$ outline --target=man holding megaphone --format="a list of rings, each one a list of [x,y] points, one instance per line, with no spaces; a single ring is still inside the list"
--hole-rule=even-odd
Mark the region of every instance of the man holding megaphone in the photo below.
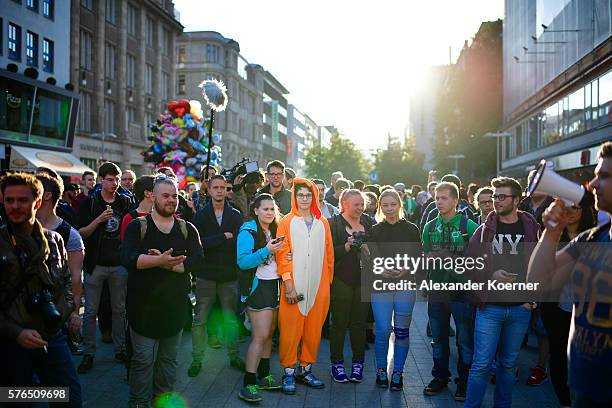
[[[544,289],[553,290],[560,288],[567,282],[571,282],[574,304],[568,351],[569,363],[569,382],[574,407],[597,407],[610,406],[612,402],[612,299],[612,249],[611,240],[612,230],[609,223],[590,229],[579,235],[560,251],[556,252],[557,245],[567,222],[568,203],[578,204],[583,198],[579,187],[548,169],[542,169],[536,176],[529,190],[543,189],[558,197],[543,214],[543,222],[546,228],[531,258],[528,273],[528,281],[540,282]],[[600,148],[595,174],[589,185],[595,196],[596,209],[612,214],[612,142],[605,142]]]

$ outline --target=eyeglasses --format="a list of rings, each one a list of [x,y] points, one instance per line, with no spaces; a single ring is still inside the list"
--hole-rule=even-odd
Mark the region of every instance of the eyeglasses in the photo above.
[[[231,187],[226,187],[226,191],[229,192],[233,190],[234,189],[230,186]]]
[[[313,195],[310,193],[305,194],[299,193],[295,196],[299,199],[304,200],[308,200],[312,199]]]
[[[283,173],[267,173],[268,176],[277,178],[280,177],[281,177],[285,174]]]
[[[494,201],[503,201],[507,199],[505,198],[511,197],[515,197],[515,195],[497,194],[493,194],[492,197]]]

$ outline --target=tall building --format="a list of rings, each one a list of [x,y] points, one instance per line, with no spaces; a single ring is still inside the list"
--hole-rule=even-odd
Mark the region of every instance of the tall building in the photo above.
[[[167,102],[175,99],[175,61],[176,37],[184,30],[171,0],[72,0],[70,48],[70,74],[71,80],[79,94],[81,103],[73,153],[95,169],[101,160],[110,160],[117,163],[123,168],[130,168],[140,175],[146,170],[141,153],[148,144],[147,138],[150,134],[149,126],[165,108]]]
[[[306,114],[305,117],[305,146],[306,152],[310,148],[314,147],[319,145],[319,129],[318,131],[319,126],[317,124],[310,116]]]
[[[291,167],[292,163],[288,161],[287,146],[288,142],[287,135],[287,116],[288,102],[286,96],[289,92],[269,71],[265,71],[264,78],[264,86],[263,101],[264,105],[263,112],[263,147],[264,159],[268,161],[276,159],[288,163]]]
[[[609,1],[583,0],[555,1],[512,0],[505,3],[505,19],[503,31],[504,119],[503,130],[512,135],[502,139],[501,156],[501,173],[522,177],[542,158],[553,161],[555,170],[581,183],[592,177],[592,171],[597,159],[596,152],[600,143],[610,139],[612,119],[612,31],[610,15],[612,5]]]
[[[412,96],[410,102],[410,126],[409,135],[415,138],[416,146],[417,150],[424,154],[424,170],[431,170],[433,167],[433,148],[436,135],[436,114],[438,107],[438,99],[447,77],[451,66],[447,65],[435,66],[429,68],[426,77],[423,82],[427,85],[422,87],[422,91]]]
[[[177,40],[177,98],[203,101],[202,90],[197,86],[205,79],[220,79],[228,89],[228,105],[225,111],[215,115],[215,133],[220,133],[222,137],[223,167],[229,167],[244,157],[259,161],[261,167],[263,159],[263,108],[264,71],[261,66],[249,63],[240,53],[239,43],[213,31],[200,31],[196,32],[184,32]]]
[[[287,145],[287,159],[288,165],[294,168],[299,174],[303,169],[305,164],[304,157],[306,145],[306,131],[307,129],[306,116],[296,108],[293,104],[289,104],[288,115],[288,123],[287,130],[288,134]]]
[[[3,1],[0,17],[0,163],[1,169],[32,170],[39,166],[52,167],[61,171],[63,175],[78,175],[86,168],[78,159],[68,153],[72,150],[75,125],[79,102],[71,84],[69,60],[70,50],[70,24],[71,4],[67,1],[39,0]]]

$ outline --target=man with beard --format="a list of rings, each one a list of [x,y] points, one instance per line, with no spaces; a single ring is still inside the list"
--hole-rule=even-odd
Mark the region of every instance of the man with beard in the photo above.
[[[281,214],[286,215],[291,211],[291,204],[292,196],[290,191],[285,188],[283,184],[285,177],[285,165],[282,161],[274,160],[269,162],[266,168],[266,178],[269,184],[259,190],[258,193],[268,193],[273,196]]]
[[[175,217],[178,201],[178,188],[175,179],[160,175],[155,180],[153,191],[153,211],[145,217],[140,217],[128,224],[121,249],[121,261],[128,271],[128,297],[136,300],[128,303],[127,308],[133,354],[130,363],[130,374],[129,379],[130,391],[129,406],[148,406],[152,400],[162,406],[167,402],[154,399],[167,398],[173,389],[176,378],[178,348],[188,309],[188,292],[191,276],[195,266],[202,266],[204,259],[199,234],[191,223]],[[150,390],[153,385],[153,396]]]
[[[612,377],[612,348],[610,344],[612,329],[610,286],[612,279],[611,247],[612,233],[610,222],[585,231],[572,240],[563,249],[556,251],[563,232],[569,219],[568,212],[571,211],[561,199],[556,199],[544,213],[542,219],[546,228],[530,260],[528,278],[530,282],[541,282],[541,290],[554,290],[570,283],[573,306],[572,322],[568,347],[569,372],[569,384],[574,407],[609,407],[612,403],[612,389],[609,382]],[[595,208],[612,215],[612,141],[601,145],[594,177],[589,184],[595,196]]]
[[[100,299],[104,282],[108,281],[111,302],[112,318],[112,335],[115,351],[115,359],[119,362],[125,362],[125,307],[127,275],[124,268],[121,268],[119,253],[120,245],[120,226],[122,218],[130,211],[132,203],[128,196],[117,193],[121,171],[117,165],[111,162],[101,164],[99,171],[102,187],[100,191],[95,191],[82,203],[78,214],[77,225],[85,243],[84,275],[85,307],[83,330],[84,355],[78,369],[80,373],[87,373],[92,369],[96,347],[96,318],[99,311]]]
[[[494,359],[496,358],[496,381],[494,399],[494,407],[510,407],[512,403],[512,389],[515,382],[515,366],[525,334],[529,325],[534,304],[530,302],[533,298],[524,292],[499,290],[482,293],[477,302],[481,305],[476,311],[474,327],[474,353],[468,377],[467,398],[463,407],[480,407],[484,397]],[[516,180],[506,177],[492,179],[494,210],[473,234],[468,250],[468,257],[475,259],[481,256],[484,261],[483,270],[474,269],[471,273],[487,286],[487,282],[495,281],[504,283],[525,282],[530,255],[538,239],[540,230],[538,223],[531,214],[518,210],[522,190],[520,185]]]
[[[176,214],[178,217],[187,221],[191,221],[194,211],[187,201],[183,196],[179,195],[178,198],[178,206],[176,212]],[[177,177],[173,169],[169,167],[161,167],[157,169],[157,173],[164,175],[177,181]],[[194,204],[194,208],[198,208]]]
[[[0,228],[0,305],[0,387],[30,387],[34,385],[33,380],[36,376],[43,387],[68,387],[70,406],[81,407],[81,390],[71,354],[61,329],[74,309],[71,278],[63,241],[58,233],[45,229],[35,217],[43,196],[43,187],[37,179],[27,173],[8,174],[0,179],[0,187],[6,212],[7,224]],[[41,303],[33,304],[37,298]]]

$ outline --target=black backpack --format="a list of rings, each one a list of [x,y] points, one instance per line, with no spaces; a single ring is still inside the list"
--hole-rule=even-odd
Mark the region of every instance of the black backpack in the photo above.
[[[59,233],[63,239],[65,247],[67,247],[70,235],[71,228],[72,228],[70,224],[64,220],[62,220],[62,221],[56,229],[55,232]]]

